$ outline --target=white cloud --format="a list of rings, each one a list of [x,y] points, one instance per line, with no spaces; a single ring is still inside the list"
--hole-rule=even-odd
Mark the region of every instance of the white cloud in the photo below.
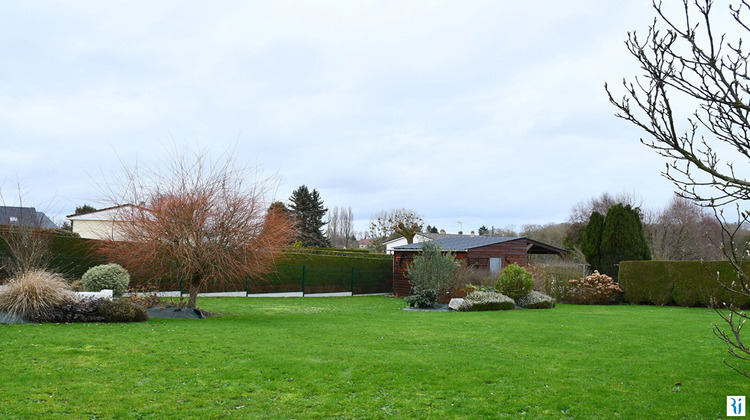
[[[61,190],[70,204],[90,201],[93,189],[85,186],[92,175],[118,167],[115,151],[125,160],[163,155],[163,143],[196,143],[220,151],[237,142],[240,159],[282,176],[277,198],[285,199],[301,183],[320,190],[327,206],[351,206],[361,227],[379,209],[410,207],[437,221],[464,220],[495,226],[563,220],[574,203],[606,191],[637,190],[651,201],[667,195],[672,188],[658,177],[662,161],[637,141],[640,133],[613,117],[602,86],[638,72],[622,43],[627,30],[645,28],[652,16],[647,3],[585,0],[562,2],[547,0],[531,4],[514,1],[399,1],[149,2],[14,2],[0,18],[0,53],[9,65],[0,69],[0,148],[5,177],[23,176],[42,197]]]

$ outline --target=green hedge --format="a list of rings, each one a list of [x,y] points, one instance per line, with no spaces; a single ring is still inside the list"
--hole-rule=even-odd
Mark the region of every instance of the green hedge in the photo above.
[[[99,241],[72,236],[55,232],[50,237],[49,247],[50,257],[50,265],[53,270],[66,276],[71,279],[79,279],[89,268],[106,262],[106,258],[102,255],[98,255],[96,251]],[[9,255],[9,251],[5,240],[0,237],[0,256],[4,257]],[[8,277],[8,273],[4,271],[0,271],[0,280],[4,280]],[[8,234],[7,229],[0,230],[0,236]]]
[[[219,292],[242,291],[255,293],[303,292],[303,276],[305,293],[346,292],[353,290],[355,294],[380,293],[392,291],[392,256],[383,254],[362,255],[358,254],[335,255],[327,253],[312,253],[286,252],[278,261],[275,271],[259,278],[238,279],[234,282],[208,285],[203,285],[202,292]],[[162,290],[178,290],[181,283],[177,280],[172,283],[163,283],[157,286]],[[131,279],[131,287],[146,287],[145,282],[140,279]],[[181,286],[186,293],[188,286],[184,282]]]
[[[624,292],[623,299],[628,302],[636,304],[648,304],[663,305],[676,304],[680,306],[711,306],[711,298],[714,297],[719,304],[724,303],[744,307],[750,306],[750,297],[730,292],[720,284],[717,278],[723,283],[730,284],[738,279],[738,275],[728,261],[628,261],[620,263],[619,274],[619,283]]]
[[[298,292],[303,290],[303,273],[304,275],[304,292],[309,293],[340,292],[354,290],[354,294],[374,293],[390,291],[392,287],[392,257],[388,255],[365,255],[349,254],[345,256],[326,254],[315,254],[288,252],[278,261],[276,271],[260,278],[251,280],[247,283],[249,293],[278,292]]]
[[[392,287],[392,255],[370,253],[364,250],[320,249],[288,250],[278,262],[275,272],[258,279],[239,279],[233,284],[222,284],[204,288],[204,292],[237,291],[247,290],[252,293],[302,291],[302,267],[305,266],[305,293],[314,293],[353,290],[360,294],[390,291]],[[50,239],[51,265],[53,269],[71,279],[79,279],[90,267],[109,262],[106,257],[95,252],[102,241],[64,235],[53,234]],[[131,273],[131,286],[136,288],[145,287],[150,279],[139,278]],[[180,283],[178,278],[171,282],[165,282],[157,286],[163,290],[178,290]],[[0,238],[0,256],[8,255],[8,251],[5,241]],[[0,281],[8,277],[7,273],[0,272]],[[0,229],[0,235],[7,233]],[[187,285],[182,286],[187,291]]]

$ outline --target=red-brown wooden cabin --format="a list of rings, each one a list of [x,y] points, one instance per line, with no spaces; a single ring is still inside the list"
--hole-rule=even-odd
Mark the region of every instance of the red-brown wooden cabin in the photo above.
[[[568,253],[566,250],[524,237],[497,237],[475,236],[453,236],[433,240],[440,246],[443,251],[453,253],[458,261],[466,261],[467,265],[499,274],[503,267],[515,263],[521,266],[527,266],[529,254],[551,254],[566,258]],[[406,275],[407,268],[419,253],[424,242],[404,245],[393,248],[394,253],[393,265],[394,277],[393,293],[399,296],[406,296],[411,294],[411,284]]]

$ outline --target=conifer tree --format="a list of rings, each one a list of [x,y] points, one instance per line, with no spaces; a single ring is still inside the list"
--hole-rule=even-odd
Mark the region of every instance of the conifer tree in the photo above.
[[[646,260],[651,260],[650,251],[647,244],[638,212],[629,205],[617,204],[608,211],[605,219],[600,248],[601,254],[601,272],[617,279],[617,266],[621,261]]]
[[[330,243],[321,229],[325,224],[323,218],[326,214],[328,210],[324,205],[319,193],[315,188],[311,192],[306,185],[301,185],[291,194],[289,208],[294,222],[296,233],[295,240],[300,241],[304,247],[329,247]]]
[[[591,265],[593,270],[601,270],[601,259],[602,261],[601,249],[602,233],[604,229],[605,221],[605,216],[595,210],[591,215],[582,237],[581,248],[587,262]]]

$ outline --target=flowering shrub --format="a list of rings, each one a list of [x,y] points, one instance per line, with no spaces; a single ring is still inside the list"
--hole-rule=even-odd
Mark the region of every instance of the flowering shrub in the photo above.
[[[606,304],[617,303],[621,298],[623,291],[615,281],[610,277],[595,270],[594,273],[581,280],[569,280],[570,286],[566,295],[565,299],[568,303],[579,304],[596,304],[601,305]]]
[[[531,292],[516,299],[516,303],[517,305],[527,309],[544,309],[551,308],[555,307],[556,303],[555,299],[547,295],[537,291],[531,291]]]
[[[510,310],[515,308],[515,304],[514,300],[500,293],[492,292],[475,291],[468,294],[464,299],[458,309],[460,311],[478,311],[501,310]]]
[[[534,282],[532,275],[524,268],[514,263],[512,263],[503,269],[495,286],[500,293],[504,294],[513,299],[515,299],[532,291],[533,290]]]

